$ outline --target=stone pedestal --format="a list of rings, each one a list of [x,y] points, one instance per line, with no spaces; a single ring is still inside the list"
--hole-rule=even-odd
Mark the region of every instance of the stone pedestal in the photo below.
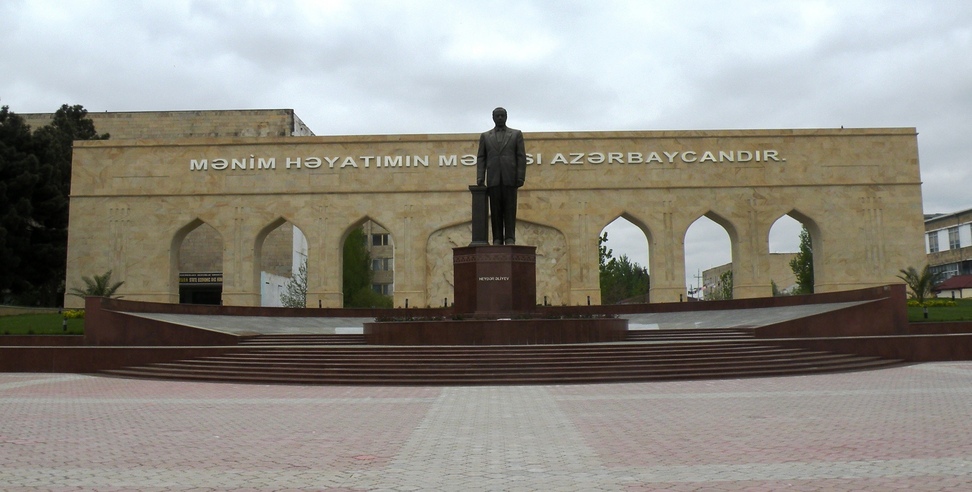
[[[489,317],[510,317],[534,312],[536,307],[536,247],[515,245],[497,246],[473,246],[454,248],[454,282],[455,314]]]
[[[454,249],[454,312],[460,319],[446,320],[419,320],[366,323],[363,329],[368,344],[398,345],[513,345],[594,343],[617,342],[625,339],[627,332],[627,320],[618,318],[541,319],[537,313],[536,298],[536,248],[532,246],[471,245]]]

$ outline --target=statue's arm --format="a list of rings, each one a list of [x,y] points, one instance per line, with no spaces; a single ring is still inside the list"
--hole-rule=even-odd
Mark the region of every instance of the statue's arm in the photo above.
[[[525,145],[522,133],[521,131],[517,130],[516,139],[516,152],[517,174],[517,187],[523,186],[525,181],[526,165],[526,160]]]

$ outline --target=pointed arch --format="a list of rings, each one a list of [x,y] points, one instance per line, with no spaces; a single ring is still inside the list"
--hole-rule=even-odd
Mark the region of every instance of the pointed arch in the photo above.
[[[703,299],[714,299],[731,298],[731,286],[727,284],[726,271],[731,279],[734,259],[738,257],[739,237],[738,230],[731,220],[711,209],[699,215],[686,228],[683,238],[683,245],[685,257],[685,283],[688,296]],[[722,242],[722,236],[728,241],[728,248],[717,244]],[[704,218],[708,220],[700,222]]]
[[[802,229],[806,229],[810,238],[810,245],[813,256],[813,261],[812,265],[814,281],[814,286],[821,282],[822,276],[826,274],[823,266],[824,262],[821,260],[824,256],[823,245],[824,244],[822,231],[817,222],[808,215],[795,208],[787,212],[778,216],[773,223],[775,228],[776,223],[785,217],[789,217],[799,223]],[[766,237],[769,243],[770,238]]]
[[[640,266],[650,273],[650,250],[652,242],[650,231],[643,221],[626,212],[622,212],[600,229],[597,240],[600,248],[600,238],[607,234],[608,243],[603,246],[612,252],[613,258],[619,259],[623,256],[629,260],[630,269],[626,268],[619,270],[607,269],[619,276],[599,274],[602,304],[611,304],[627,300],[631,302],[648,302],[648,278],[644,278],[643,293],[641,288],[642,284],[633,279],[640,279],[643,273]]]
[[[256,292],[260,292],[260,305],[265,306],[282,306],[282,294],[303,266],[305,274],[309,253],[307,240],[301,228],[293,222],[281,216],[271,221],[256,234],[253,245],[254,257],[252,277]]]
[[[395,254],[396,250],[394,235],[389,227],[370,216],[366,215],[350,223],[342,232],[340,242],[340,250],[338,254],[341,276],[342,291],[347,290],[346,276],[350,266],[344,264],[344,253],[349,239],[354,231],[360,228],[363,235],[362,239],[370,261],[367,266],[370,283],[369,287],[376,297],[368,298],[369,302],[375,306],[380,306],[385,302],[392,303],[395,290]],[[357,298],[357,294],[345,292],[344,305],[349,307],[349,302],[364,302],[349,298],[348,294]]]
[[[626,221],[641,231],[644,235],[648,244],[650,245],[653,239],[651,230],[643,220],[632,214],[626,211],[622,211],[616,215],[610,220],[603,224],[601,228],[602,232],[607,227],[619,219]]]
[[[197,217],[176,230],[171,239],[170,251],[169,294],[181,303],[212,304],[220,304],[222,292],[223,254],[223,238],[221,233],[213,226]]]
[[[788,214],[783,214],[775,219],[771,224],[767,236],[767,251],[772,254],[783,254],[794,253],[798,250],[800,229],[803,227],[801,222]]]

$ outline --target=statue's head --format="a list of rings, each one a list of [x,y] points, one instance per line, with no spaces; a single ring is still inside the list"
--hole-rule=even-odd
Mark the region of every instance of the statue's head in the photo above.
[[[497,127],[505,127],[507,119],[507,112],[503,107],[498,107],[493,110],[492,114],[492,118],[494,122]]]

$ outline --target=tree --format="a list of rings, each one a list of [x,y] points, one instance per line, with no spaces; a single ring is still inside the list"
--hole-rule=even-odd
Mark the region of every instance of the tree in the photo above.
[[[41,178],[34,191],[33,201],[34,209],[33,214],[34,226],[31,236],[31,247],[28,251],[22,274],[34,286],[31,295],[42,305],[58,305],[63,297],[63,286],[66,270],[68,215],[73,145],[74,141],[108,139],[108,134],[98,135],[85,109],[80,105],[69,106],[65,104],[55,112],[51,123],[35,130],[33,135],[34,151],[41,165],[40,174]]]
[[[733,271],[730,269],[720,274],[719,281],[711,290],[705,293],[705,300],[731,300],[733,297]]]
[[[54,115],[51,123],[32,132],[22,119],[4,106],[0,111],[0,252],[4,264],[0,269],[0,292],[11,301],[21,304],[55,306],[63,301],[66,261],[67,231],[73,141],[78,140],[103,139],[109,135],[98,135],[82,106],[63,105]]]
[[[121,281],[112,284],[111,281],[112,270],[108,270],[107,272],[101,275],[95,275],[91,278],[82,276],[82,280],[85,284],[85,289],[77,288],[77,287],[70,289],[69,294],[82,298],[91,296],[106,297],[114,297],[116,292],[125,282]]]
[[[33,142],[30,128],[22,118],[9,111],[6,105],[0,108],[0,259],[0,297],[19,294],[30,287],[21,273],[31,247],[31,230],[34,226],[33,214],[34,210],[33,201],[34,190],[41,177],[39,173],[40,166],[36,156],[32,154]]]
[[[792,294],[813,294],[814,288],[813,255],[811,238],[809,233],[805,226],[801,229],[799,251],[789,263],[790,266],[796,278],[796,288]]]
[[[299,308],[305,308],[307,296],[307,259],[303,258],[296,273],[287,284],[286,290],[281,297],[281,302],[284,307]]]
[[[933,287],[938,284],[941,279],[941,274],[931,272],[927,263],[920,272],[912,266],[905,269],[900,270],[901,275],[896,276],[904,281],[910,290],[909,297],[923,305],[926,299],[931,297]]]
[[[610,260],[613,258],[613,250],[608,249],[606,245],[608,240],[608,235],[605,231],[598,239],[599,261],[599,266],[602,271]]]
[[[351,231],[345,241],[343,251],[343,290],[345,307],[392,307],[393,303],[391,297],[377,293],[371,287],[373,276],[371,268],[371,258],[366,246],[366,237],[363,228],[359,227]]]
[[[650,279],[647,269],[632,261],[625,255],[618,258],[613,258],[613,251],[606,247],[607,235],[605,231],[599,238],[599,278],[602,304],[614,304],[633,297],[642,296],[648,293],[650,286]]]

